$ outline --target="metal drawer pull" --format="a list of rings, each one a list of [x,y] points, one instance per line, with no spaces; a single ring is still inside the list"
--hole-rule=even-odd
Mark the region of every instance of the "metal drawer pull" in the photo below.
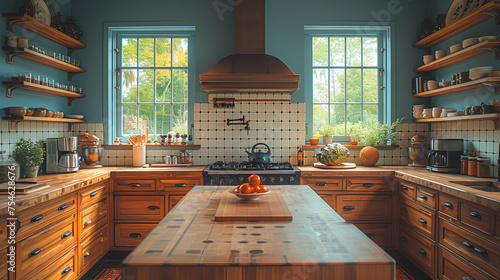
[[[88,250],[88,251],[84,253],[84,257],[85,257],[89,256],[92,251],[93,250]]]
[[[39,254],[40,252],[41,254],[41,249],[37,248],[35,249],[29,253],[28,257],[30,258]]]
[[[419,218],[419,222],[425,224],[427,224],[427,221],[425,219],[421,218]]]
[[[61,239],[63,239],[71,235],[73,233],[70,231],[68,231],[66,232],[61,235]]]
[[[356,208],[353,206],[344,206],[343,209],[346,210],[353,210]]]
[[[474,251],[478,252],[478,253],[487,255],[487,252],[484,248],[477,246],[475,248],[474,246]]]
[[[187,187],[187,184],[183,183],[177,183],[179,184],[175,184],[174,187]]]
[[[372,183],[363,183],[363,187],[372,187],[375,185]]]
[[[148,206],[147,209],[150,210],[158,210],[161,208],[158,206]]]
[[[41,220],[43,217],[42,215],[36,215],[36,216],[32,218],[30,222],[33,223]]]
[[[418,197],[422,199],[427,200],[428,199],[426,195],[420,194]]]
[[[142,236],[140,233],[131,233],[129,236],[133,238],[138,238]]]
[[[316,186],[327,186],[327,183],[325,182],[318,182],[317,181]]]
[[[65,267],[62,271],[61,274],[64,274],[69,272],[73,269],[69,266]]]
[[[462,244],[467,247],[470,248],[474,248],[474,244],[468,241],[463,241]]]
[[[453,209],[454,207],[452,206],[454,205],[448,202],[447,202],[443,203],[444,208],[445,207],[449,207],[447,208]]]
[[[59,206],[57,210],[60,210],[58,211],[66,209],[68,206],[67,204],[63,204]]]
[[[84,222],[84,227],[92,223],[92,219],[89,219]]]
[[[376,235],[371,233],[367,233],[366,235],[371,238],[376,236]]]
[[[481,219],[481,215],[479,213],[475,212],[470,212],[470,214],[469,212],[470,216],[480,219]]]
[[[406,191],[408,190],[408,187],[406,186],[401,186],[402,189]]]
[[[142,186],[138,183],[132,183],[128,185],[130,186],[128,187],[134,187],[132,188],[136,187],[140,187]]]
[[[401,239],[403,242],[407,242],[409,240],[405,237],[401,237]]]
[[[98,192],[92,192],[90,195],[90,197],[94,197],[94,196],[98,195]]]
[[[474,278],[466,276],[462,277],[462,280],[476,280]]]
[[[422,254],[426,254],[426,250],[422,248],[421,247],[418,251]]]

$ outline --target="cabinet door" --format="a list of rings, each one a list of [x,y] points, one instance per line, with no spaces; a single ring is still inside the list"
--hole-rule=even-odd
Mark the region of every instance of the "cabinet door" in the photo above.
[[[400,252],[408,258],[425,272],[429,275],[434,275],[435,261],[435,256],[434,254],[435,246],[433,242],[421,236],[410,229],[400,225],[399,238],[399,244]]]
[[[79,220],[81,230],[80,241],[84,240],[94,233],[103,226],[108,224],[108,206],[107,199],[103,200],[91,205],[80,211],[80,222]]]
[[[172,210],[181,200],[185,195],[186,194],[169,194],[168,197],[168,211]]]
[[[93,186],[86,188],[80,192],[80,205],[84,205],[88,203],[93,201],[97,201],[107,196],[108,192],[108,180],[98,183]]]
[[[399,207],[399,222],[407,225],[413,228],[430,239],[434,241],[435,223],[435,215],[434,211],[431,211],[426,208],[420,207],[406,200],[401,200]]]
[[[347,221],[392,221],[392,211],[391,196],[381,195],[337,195],[336,201],[337,203],[337,213],[343,217]]]
[[[362,232],[375,242],[378,245],[383,248],[392,248],[392,224],[390,223],[365,224],[361,223],[356,223],[355,226],[359,228]]]
[[[317,191],[318,196],[319,196],[333,209],[335,209],[335,197],[333,193],[334,192],[322,191]]]
[[[106,225],[90,236],[85,241],[81,242],[81,249],[79,257],[80,263],[81,271],[84,272],[91,267],[108,252],[109,246],[109,227]]]
[[[458,219],[459,203],[457,200],[450,197],[446,196],[440,194],[438,197],[438,208],[439,212],[455,219],[455,220]]]
[[[28,278],[23,279],[37,279],[64,280],[68,280],[77,279],[78,273],[77,269],[76,246],[69,251],[61,256],[60,256],[53,262],[52,262],[46,266],[36,270],[33,274],[29,275]]]
[[[438,250],[438,275],[439,279],[446,280],[457,280],[455,279],[464,280],[491,280],[496,279],[493,277],[478,271],[459,259],[451,253],[446,250],[439,247]]]
[[[489,234],[493,233],[495,216],[491,213],[485,211],[473,206],[462,203],[460,209],[461,222],[479,230],[485,233]]]
[[[5,248],[0,250],[0,279],[7,279],[8,269],[7,259],[8,247]]]
[[[119,220],[140,221],[159,221],[165,216],[164,197],[162,196],[123,196],[115,196],[115,219]]]

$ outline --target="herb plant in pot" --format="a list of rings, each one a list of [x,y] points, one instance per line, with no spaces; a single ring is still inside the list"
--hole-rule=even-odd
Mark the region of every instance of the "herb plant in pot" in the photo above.
[[[17,145],[14,154],[15,160],[19,162],[23,166],[24,172],[24,177],[28,178],[32,178],[37,177],[40,164],[43,162],[45,151],[43,147],[39,143],[35,143],[31,141],[31,139],[26,140],[22,139]]]
[[[327,144],[331,144],[333,141],[332,135],[333,136],[335,132],[335,128],[329,125],[324,125],[318,130],[319,134],[323,135],[323,140],[325,145]]]

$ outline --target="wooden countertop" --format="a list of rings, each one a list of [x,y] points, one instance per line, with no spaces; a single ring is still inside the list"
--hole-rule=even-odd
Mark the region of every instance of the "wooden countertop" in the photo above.
[[[388,267],[388,271],[395,269],[395,261],[353,225],[346,222],[307,186],[269,186],[270,191],[280,191],[293,216],[293,222],[215,222],[214,217],[222,194],[235,187],[196,186],[186,196],[159,224],[123,262],[125,266],[123,275],[134,276],[141,275],[141,269],[147,270],[162,267],[210,267],[217,266],[258,267],[262,266],[285,267],[300,265],[325,267],[332,266],[345,266],[350,267],[371,266]],[[390,274],[380,274],[384,276],[376,279],[392,279]],[[257,199],[249,203],[259,203]]]

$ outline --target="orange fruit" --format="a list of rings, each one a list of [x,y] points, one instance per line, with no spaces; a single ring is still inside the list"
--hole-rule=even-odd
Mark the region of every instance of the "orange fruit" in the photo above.
[[[238,186],[234,189],[235,194],[236,193],[240,193],[240,189],[241,185],[240,185]]]
[[[360,151],[360,157],[359,155],[362,164],[366,166],[372,166],[376,164],[379,159],[379,152],[376,148],[369,146],[365,147]]]
[[[99,157],[97,153],[91,153],[93,154],[89,154],[89,159],[92,161],[97,162],[99,158]]]
[[[266,187],[261,185],[257,187],[259,187],[259,192],[262,193],[267,192],[268,191]]]
[[[240,189],[240,193],[245,194],[251,194],[253,192],[253,188],[250,184],[246,183],[242,185],[241,185]]]
[[[249,184],[253,187],[259,186],[261,181],[260,176],[253,174],[254,175],[250,175],[248,179]]]
[[[254,193],[260,193],[261,191],[261,186],[254,186],[253,189]]]

